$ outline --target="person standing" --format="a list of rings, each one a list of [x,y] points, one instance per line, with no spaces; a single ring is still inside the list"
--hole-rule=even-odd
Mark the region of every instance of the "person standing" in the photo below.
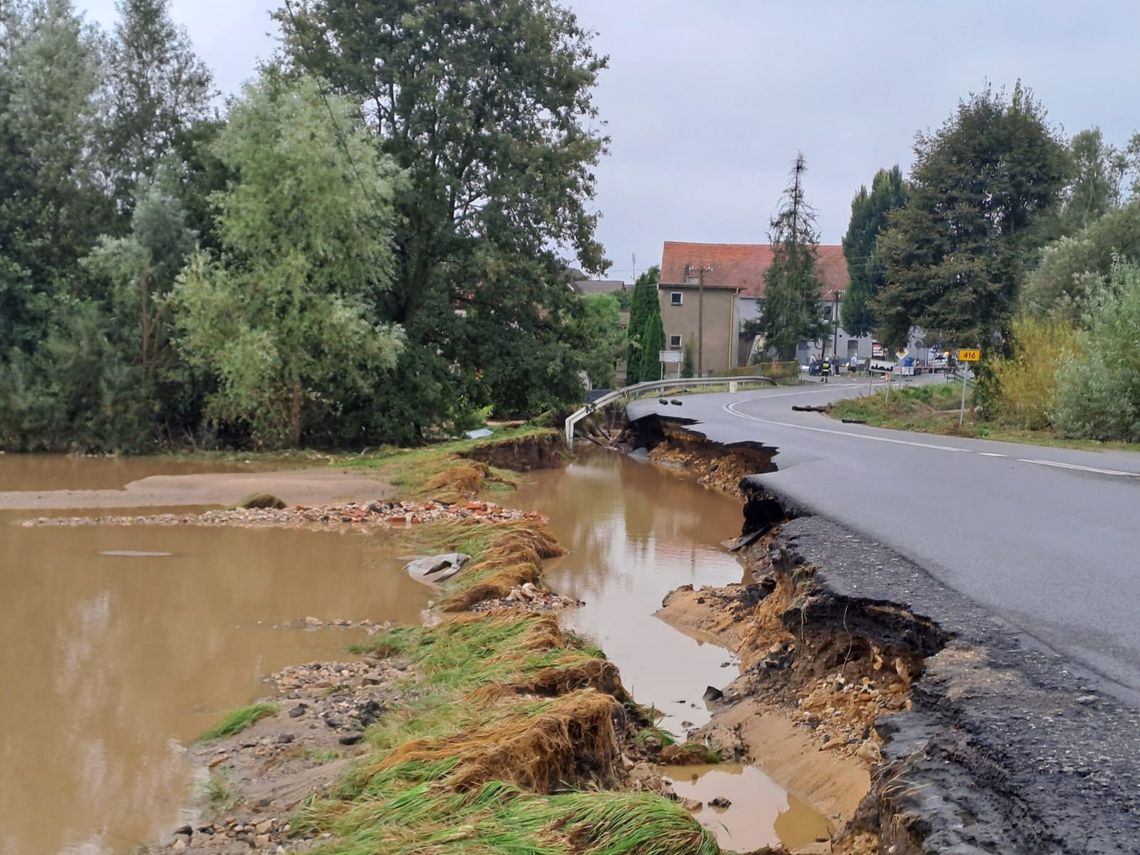
[[[820,366],[820,370],[821,382],[828,383],[831,372],[832,364],[832,360],[825,355],[822,359]]]

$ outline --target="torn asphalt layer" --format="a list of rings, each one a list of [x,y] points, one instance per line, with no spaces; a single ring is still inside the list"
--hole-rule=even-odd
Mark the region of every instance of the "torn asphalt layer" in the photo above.
[[[896,603],[937,622],[954,639],[940,652],[926,659],[925,673],[912,689],[913,710],[879,719],[885,763],[864,808],[878,822],[884,850],[936,853],[1140,853],[1140,712],[1100,691],[1098,678],[1073,667],[890,550],[819,516],[801,516],[783,524],[780,538],[805,563],[816,566],[815,581],[840,597]],[[1074,576],[1074,596],[1079,592],[1079,578]]]

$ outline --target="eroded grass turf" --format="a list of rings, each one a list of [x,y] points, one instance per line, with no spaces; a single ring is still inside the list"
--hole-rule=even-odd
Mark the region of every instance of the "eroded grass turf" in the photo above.
[[[620,742],[647,724],[620,683],[616,668],[575,637],[563,633],[550,615],[502,614],[458,616],[433,627],[399,627],[358,647],[359,652],[399,656],[412,664],[416,674],[401,705],[391,710],[365,734],[373,751],[355,764],[336,796],[312,803],[301,817],[302,829],[332,833],[335,839],[320,851],[329,855],[363,855],[367,853],[514,853],[532,855],[568,853],[675,855],[710,855],[719,851],[713,837],[679,806],[656,795],[615,790],[620,783]]]
[[[466,439],[435,443],[415,448],[385,448],[374,452],[338,459],[337,465],[377,470],[377,475],[395,487],[399,495],[408,498],[430,498],[452,501],[467,497],[479,489],[512,489],[515,483],[513,475],[506,471],[463,459],[461,455],[477,447],[527,438],[557,435],[553,429],[531,426],[522,426],[498,430],[492,437],[475,440]]]
[[[270,703],[259,703],[237,709],[225,716],[219,724],[205,733],[200,737],[201,741],[217,739],[233,735],[243,730],[262,718],[275,714],[278,710],[277,705]]]

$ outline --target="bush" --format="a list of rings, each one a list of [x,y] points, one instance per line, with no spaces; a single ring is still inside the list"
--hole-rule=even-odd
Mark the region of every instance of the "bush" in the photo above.
[[[1077,336],[1077,353],[1066,359],[1057,372],[1058,389],[1056,410],[1053,414],[1053,425],[1064,435],[1102,440],[1140,441],[1140,348],[1137,341],[1137,332],[1140,328],[1140,267],[1118,259],[1114,264],[1108,282],[1090,301],[1090,308],[1086,316],[1087,329]]]
[[[1023,316],[1014,321],[1012,328],[1013,344],[1012,357],[993,359],[990,368],[997,389],[993,404],[998,421],[1013,426],[1033,430],[1047,429],[1051,423],[1050,415],[1057,407],[1057,373],[1060,366],[1076,352],[1076,329],[1065,320],[1041,320]]]

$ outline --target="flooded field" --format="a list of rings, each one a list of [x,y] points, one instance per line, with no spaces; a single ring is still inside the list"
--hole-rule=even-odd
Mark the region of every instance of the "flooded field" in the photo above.
[[[268,691],[261,678],[287,664],[337,656],[352,632],[277,628],[305,617],[417,621],[431,594],[404,574],[400,559],[382,538],[303,531],[116,527],[20,528],[10,523],[32,512],[0,511],[0,580],[5,612],[0,628],[0,848],[2,855],[126,853],[177,822],[179,811],[193,796],[191,772],[180,748],[216,722],[222,714]],[[155,461],[116,461],[0,456],[0,485],[5,489],[66,489],[70,483],[89,489],[113,489],[140,475],[196,471],[189,466],[155,466]]]
[[[402,572],[403,556],[381,536],[289,530],[118,527],[22,528],[10,524],[23,517],[44,515],[38,510],[0,510],[0,584],[7,612],[0,626],[0,855],[119,855],[175,826],[195,786],[182,748],[229,710],[268,692],[263,677],[287,664],[337,657],[354,632],[304,630],[304,618],[417,622],[433,593]],[[729,652],[684,636],[652,616],[666,592],[681,584],[722,584],[741,579],[741,566],[717,544],[740,531],[739,505],[671,473],[610,454],[593,454],[566,469],[528,474],[517,494],[496,494],[499,502],[544,512],[568,554],[547,567],[550,586],[587,604],[565,616],[567,624],[593,636],[621,669],[624,683],[642,703],[655,705],[664,715],[662,725],[681,735],[710,716],[701,698],[706,685],[723,686],[738,674]],[[733,848],[801,838],[827,825],[821,816],[793,800],[759,770],[721,768],[678,779],[678,786],[729,791],[738,811],[700,816]],[[144,476],[199,473],[208,468],[146,460],[118,461],[0,456],[0,491],[116,490]],[[741,827],[736,814],[743,808],[752,818]]]

